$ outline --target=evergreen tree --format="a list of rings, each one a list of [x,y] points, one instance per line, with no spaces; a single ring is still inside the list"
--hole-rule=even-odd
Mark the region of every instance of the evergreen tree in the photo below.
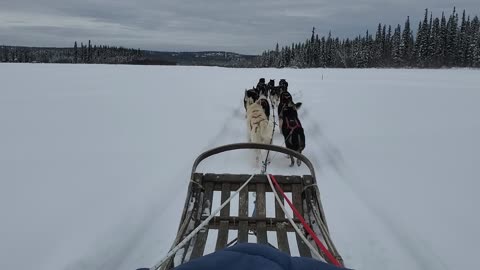
[[[467,24],[465,10],[463,12],[460,30],[457,37],[457,43],[456,50],[457,48],[456,57],[456,61],[457,65],[461,66],[465,66],[465,59],[467,47],[467,36],[466,38]]]
[[[80,53],[80,57],[81,63],[85,63],[85,52],[83,42],[81,42],[81,46],[80,49],[81,47]]]
[[[414,47],[414,43],[413,34],[410,27],[410,20],[408,15],[405,25],[402,36],[401,47],[402,59],[403,61],[407,66],[412,64],[412,56]]]
[[[333,65],[333,47],[332,45],[333,41],[331,36],[331,32],[330,30],[326,41],[326,50],[325,54],[326,56],[325,61],[325,65],[328,67],[332,67]]]
[[[9,62],[8,59],[8,51],[6,47],[7,46],[3,46],[3,51],[2,49],[3,53],[3,60],[1,61],[5,62]]]
[[[394,33],[392,37],[392,59],[395,66],[400,66],[402,63],[402,47],[401,28],[398,24],[394,31]]]
[[[422,43],[421,41],[423,38],[423,31],[421,22],[419,22],[416,39],[415,38],[414,54],[413,52],[415,62],[419,65],[421,65],[421,53],[422,49],[421,47]]]
[[[469,50],[470,62],[469,66],[473,66],[476,67],[480,66],[480,23],[479,19],[476,15],[471,23],[470,32],[469,36],[471,37],[469,44]]]
[[[446,61],[448,66],[455,66],[456,64],[456,56],[458,51],[457,46],[457,32],[458,18],[458,14],[456,14],[456,9],[454,8],[452,13],[447,23],[447,46]]]
[[[75,40],[74,47],[74,63],[77,63],[78,61],[78,50],[77,43]]]
[[[425,12],[423,23],[422,22],[420,29],[419,27],[419,32],[421,32],[419,36],[419,39],[416,41],[418,45],[419,51],[417,54],[420,67],[424,67],[428,66],[430,58],[429,52],[430,42],[431,24],[428,23],[428,9],[426,9]]]
[[[389,66],[391,65],[392,53],[392,32],[391,25],[389,25],[387,34],[385,39],[386,47],[386,57],[385,57],[387,65]]]
[[[387,42],[386,25],[383,25],[382,31],[381,44],[381,57],[383,64],[385,64],[387,55]]]
[[[435,45],[432,43],[434,42],[432,38],[433,19],[433,15],[434,14],[430,13],[430,19],[427,28],[427,34],[426,41],[427,39],[426,46],[426,66],[429,67],[431,66],[434,53],[435,49],[434,48]]]
[[[431,52],[431,66],[435,67],[439,67],[441,63],[440,62],[442,53],[441,49],[440,28],[440,21],[438,18],[435,18],[432,24],[432,28],[430,40],[431,40],[429,51]]]
[[[444,14],[442,11],[442,15],[440,27],[440,37],[439,52],[438,56],[440,60],[440,65],[443,66],[447,65],[448,45],[448,34],[449,32],[447,26],[446,19]]]
[[[90,63],[91,63],[92,57],[92,51],[91,40],[88,41],[87,57],[87,62]]]
[[[372,59],[372,63],[370,63],[374,66],[381,66],[381,62],[383,49],[384,44],[383,37],[383,30],[381,23],[379,23],[377,29],[374,42],[373,45]]]

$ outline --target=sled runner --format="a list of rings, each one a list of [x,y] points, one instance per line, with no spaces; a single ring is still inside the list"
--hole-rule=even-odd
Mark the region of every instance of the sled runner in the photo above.
[[[329,263],[343,265],[342,259],[331,240],[325,216],[321,202],[313,165],[305,156],[294,151],[279,146],[250,143],[240,143],[221,146],[207,151],[198,156],[193,165],[189,187],[178,231],[172,247],[184,244],[167,261],[151,269],[171,269],[179,265],[204,255],[208,235],[217,229],[217,236],[215,240],[215,250],[219,250],[237,243],[248,242],[250,233],[250,239],[255,238],[257,243],[269,245],[272,240],[268,236],[267,231],[274,231],[276,235],[276,242],[279,250],[290,255],[295,244],[301,257],[310,257],[324,260]],[[305,243],[300,235],[296,233],[296,243],[287,237],[287,233],[296,231],[294,226],[290,223],[280,205],[279,200],[288,208],[286,199],[273,196],[275,211],[275,217],[267,217],[266,212],[267,198],[266,194],[272,193],[272,184],[264,174],[249,175],[241,174],[228,174],[200,173],[196,172],[197,166],[204,160],[219,153],[241,149],[259,149],[272,151],[294,156],[302,161],[310,171],[309,175],[296,176],[274,175],[270,178],[276,182],[275,189],[287,193],[291,193],[291,202],[301,216],[293,216],[293,222],[302,228],[301,232],[309,243]],[[227,204],[232,192],[237,192],[240,188],[238,200],[238,215],[231,215],[230,204],[221,209],[218,216],[211,215],[215,191],[219,196],[222,204]],[[249,216],[249,197],[253,191],[255,203],[254,213]],[[305,232],[306,228],[306,223],[315,236]],[[229,232],[237,237],[229,242]],[[195,229],[200,227],[203,222],[204,227],[195,233]],[[319,248],[318,241],[322,242],[324,248]]]

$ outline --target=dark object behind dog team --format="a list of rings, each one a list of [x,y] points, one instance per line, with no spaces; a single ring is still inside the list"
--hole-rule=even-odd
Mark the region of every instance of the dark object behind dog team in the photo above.
[[[245,110],[247,111],[249,104],[257,103],[261,105],[267,118],[270,119],[270,103],[273,110],[277,106],[279,126],[282,134],[284,136],[285,146],[290,149],[301,153],[305,148],[305,136],[303,127],[298,116],[297,110],[301,107],[302,103],[300,102],[294,104],[292,96],[288,91],[288,83],[285,79],[281,79],[278,86],[275,86],[275,81],[271,79],[267,85],[264,78],[260,78],[257,86],[249,90],[245,90],[244,103]],[[290,166],[293,166],[295,162],[293,157],[290,157],[291,161]],[[300,166],[301,161],[297,159],[297,165]],[[269,105],[269,103],[267,99],[271,100]]]

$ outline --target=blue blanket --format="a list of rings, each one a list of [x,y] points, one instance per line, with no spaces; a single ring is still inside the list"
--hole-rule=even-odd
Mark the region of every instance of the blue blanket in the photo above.
[[[231,247],[193,260],[179,266],[174,270],[262,270],[266,269],[271,270],[335,270],[344,269],[309,258],[299,257],[292,257],[287,254],[269,246],[265,245],[246,243],[235,245]]]

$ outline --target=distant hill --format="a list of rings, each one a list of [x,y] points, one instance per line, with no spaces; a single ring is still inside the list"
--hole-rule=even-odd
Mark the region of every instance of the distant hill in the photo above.
[[[251,67],[255,66],[255,63],[259,56],[253,55],[244,55],[232,52],[216,51],[190,52],[169,52],[149,51],[145,51],[145,57],[148,59],[161,59],[165,61],[174,62],[178,65],[191,65],[212,66],[235,67]]]

